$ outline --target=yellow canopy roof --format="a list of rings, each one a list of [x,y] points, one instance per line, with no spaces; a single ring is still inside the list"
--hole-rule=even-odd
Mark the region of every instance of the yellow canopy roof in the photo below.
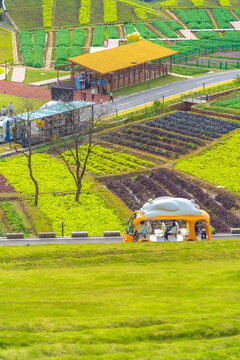
[[[145,63],[146,62],[167,57],[173,55],[177,54],[177,52],[167,48],[146,40],[142,40],[114,48],[74,57],[67,59],[71,62],[99,73],[104,74],[115,71]]]

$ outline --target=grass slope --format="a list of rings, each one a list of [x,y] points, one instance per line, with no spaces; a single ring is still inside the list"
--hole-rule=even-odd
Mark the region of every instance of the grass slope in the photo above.
[[[9,13],[11,17],[17,25],[21,30],[28,29],[33,29],[41,27],[43,27],[42,16],[42,1],[40,0],[21,0],[21,2],[18,1],[20,0],[6,0],[5,3],[6,8]]]
[[[239,291],[240,269],[239,261],[240,249],[240,241],[213,241],[215,242],[150,244],[57,245],[26,247],[2,247],[0,257],[1,315],[0,337],[1,341],[0,358],[6,360],[44,360],[48,359],[67,360],[86,359],[90,360],[107,359],[181,360],[240,359]]]
[[[5,30],[2,28],[0,28],[0,64],[4,64],[4,60],[7,59],[8,63],[8,64],[12,64],[13,60],[12,45],[12,35],[10,31]]]

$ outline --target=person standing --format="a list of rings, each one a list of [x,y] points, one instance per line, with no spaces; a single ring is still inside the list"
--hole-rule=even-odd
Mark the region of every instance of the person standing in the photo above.
[[[95,94],[95,90],[96,89],[92,88],[91,93],[92,97],[92,101],[94,101]]]
[[[2,110],[2,116],[7,116],[7,110],[5,106],[6,105],[3,105]]]
[[[101,106],[103,103],[103,99],[101,95],[100,102]]]
[[[83,92],[83,100],[85,103],[86,99],[86,92]]]
[[[13,105],[11,101],[8,108],[9,110],[9,115],[12,116],[13,116]]]
[[[109,101],[112,101],[113,103],[113,95],[111,90],[109,96],[110,96]]]

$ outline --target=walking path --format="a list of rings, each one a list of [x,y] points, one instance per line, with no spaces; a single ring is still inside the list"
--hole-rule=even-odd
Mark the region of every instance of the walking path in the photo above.
[[[4,246],[8,245],[12,246],[21,245],[44,245],[49,244],[47,245],[54,244],[69,244],[100,243],[123,243],[123,239],[122,235],[117,237],[108,237],[110,238],[102,237],[93,237],[77,238],[65,237],[61,237],[46,239],[33,238],[17,239],[12,239],[0,238],[0,246]],[[224,240],[228,239],[235,240],[240,240],[240,234],[229,234],[218,234],[212,235],[212,240]],[[162,243],[164,242],[159,242]]]
[[[42,85],[46,85],[57,82],[57,78],[50,78],[52,79],[43,80],[29,84],[32,85],[40,86]],[[60,82],[61,81],[70,79],[70,75],[67,75],[59,77]]]
[[[190,31],[192,30],[179,30],[186,40],[187,39],[191,40],[195,40],[199,39]]]
[[[19,59],[17,47],[17,41],[16,32],[14,32],[16,31],[12,32],[12,41],[13,57],[13,61],[14,65],[20,64],[19,63]]]
[[[231,23],[229,24],[233,26],[234,30],[240,30],[240,21],[232,21],[228,23]]]
[[[54,32],[50,31],[47,33],[48,39],[47,44],[48,44],[46,56],[46,61],[45,65],[46,69],[51,69],[52,52],[53,50],[53,33]]]
[[[50,100],[51,98],[51,94],[48,88],[31,85],[27,84],[23,84],[18,82],[8,81],[0,81],[0,93],[9,94],[9,95],[32,98],[39,99],[43,99]]]
[[[14,67],[13,70],[12,74],[11,81],[15,82],[22,83],[25,79],[26,68],[24,67]]]

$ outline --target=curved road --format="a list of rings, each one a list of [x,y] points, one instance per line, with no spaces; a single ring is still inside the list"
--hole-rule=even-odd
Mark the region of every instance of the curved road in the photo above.
[[[162,86],[125,96],[122,96],[114,100],[112,111],[115,112],[117,108],[118,112],[136,107],[142,105],[146,104],[153,101],[157,99],[162,99],[162,95],[165,98],[173,95],[177,95],[183,93],[199,88],[203,87],[204,82],[205,86],[210,85],[229,80],[233,80],[236,76],[236,75],[240,75],[240,69],[237,70],[220,72],[207,74],[207,75],[195,77],[178,81],[177,82]]]

